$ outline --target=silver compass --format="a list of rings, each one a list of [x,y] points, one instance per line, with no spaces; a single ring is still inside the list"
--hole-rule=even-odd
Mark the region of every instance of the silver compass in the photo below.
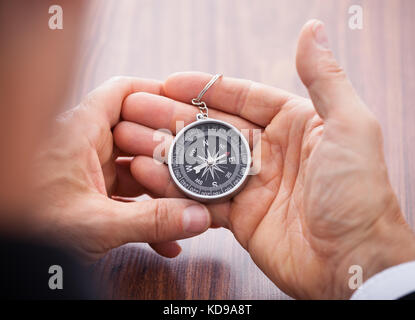
[[[170,148],[168,156],[168,165],[171,177],[179,189],[190,198],[203,202],[218,202],[228,200],[239,192],[243,187],[248,177],[251,161],[250,147],[247,141],[238,129],[226,122],[219,120],[208,118],[206,104],[200,99],[207,90],[221,75],[216,75],[197,98],[191,101],[202,109],[196,121],[183,128],[176,136]]]

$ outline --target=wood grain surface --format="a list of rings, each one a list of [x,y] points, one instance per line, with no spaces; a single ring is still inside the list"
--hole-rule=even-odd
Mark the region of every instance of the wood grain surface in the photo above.
[[[124,75],[163,79],[173,72],[194,70],[250,79],[286,89],[301,95],[307,95],[295,71],[295,53],[297,37],[302,26],[308,19],[317,18],[325,22],[334,52],[362,97],[381,122],[385,140],[385,153],[392,183],[408,220],[414,228],[415,216],[415,35],[415,0],[371,0],[365,1],[331,0],[134,0],[95,1],[88,12],[75,86],[68,105],[75,105],[89,91],[111,76]],[[101,297],[121,299],[290,299],[263,275],[227,230],[211,230],[197,238],[181,241],[183,252],[177,259],[166,259],[159,256],[144,244],[130,244],[112,251],[94,266],[94,272],[99,282]],[[364,21],[363,30],[352,30],[348,28],[349,8],[353,3],[363,6]]]

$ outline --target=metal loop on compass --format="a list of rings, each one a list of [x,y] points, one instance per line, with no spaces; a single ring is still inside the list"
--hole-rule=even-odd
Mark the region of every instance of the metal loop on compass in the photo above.
[[[197,120],[204,119],[208,118],[208,109],[206,104],[202,99],[204,95],[207,91],[222,75],[223,74],[216,74],[206,85],[196,98],[191,99],[191,103],[199,108],[200,113],[196,115]]]

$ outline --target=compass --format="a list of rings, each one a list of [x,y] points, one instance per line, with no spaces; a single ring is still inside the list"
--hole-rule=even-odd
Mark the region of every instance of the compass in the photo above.
[[[249,171],[251,160],[249,144],[239,130],[224,121],[203,117],[183,128],[176,136],[170,148],[168,165],[171,177],[180,190],[189,197],[202,202],[215,202],[224,201],[230,198],[240,191],[246,181]]]
[[[226,122],[208,117],[208,108],[202,97],[207,91],[222,75],[218,73],[209,81],[196,98],[192,99],[191,103],[199,108],[199,112],[196,116],[196,121],[183,128],[176,136],[170,148],[168,156],[168,165],[170,174],[175,184],[184,194],[193,199],[203,202],[218,202],[228,200],[239,192],[243,187],[249,173],[251,161],[250,148],[248,142],[238,129]]]

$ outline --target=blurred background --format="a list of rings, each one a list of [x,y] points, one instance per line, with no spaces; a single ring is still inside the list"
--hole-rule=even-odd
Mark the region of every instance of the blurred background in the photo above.
[[[172,72],[194,70],[250,79],[278,87],[306,96],[306,92],[297,75],[295,67],[295,54],[297,37],[304,23],[309,19],[318,18],[325,22],[333,51],[359,93],[381,122],[385,139],[385,153],[392,183],[408,221],[414,228],[415,214],[415,103],[415,1],[411,0],[210,0],[98,0],[88,8],[74,84],[67,102],[67,108],[76,105],[85,94],[110,77],[116,75],[129,75],[163,80]],[[102,298],[145,299],[288,299],[258,269],[228,231],[221,229],[209,231],[198,238],[181,241],[183,252],[178,258],[171,260],[160,257],[146,245],[130,244],[112,251],[94,266]],[[349,28],[349,19],[354,15],[348,12],[351,5],[359,5],[363,10],[363,28],[354,30]]]

